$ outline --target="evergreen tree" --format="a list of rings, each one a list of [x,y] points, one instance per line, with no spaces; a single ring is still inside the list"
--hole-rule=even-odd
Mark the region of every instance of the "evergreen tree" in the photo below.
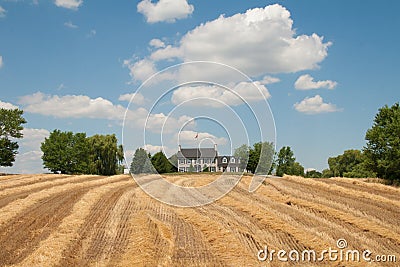
[[[151,162],[157,172],[161,174],[162,173],[169,173],[173,171],[173,166],[169,161],[165,155],[162,151],[160,151],[153,155],[151,159]]]
[[[148,163],[145,169],[145,163],[148,162],[150,162],[147,152],[142,148],[137,148],[134,154],[130,168],[130,172],[134,174],[147,173],[151,172],[151,169]]]

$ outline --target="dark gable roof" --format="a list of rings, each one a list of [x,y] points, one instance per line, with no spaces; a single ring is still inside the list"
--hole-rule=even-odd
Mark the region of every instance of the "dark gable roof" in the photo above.
[[[178,151],[177,156],[179,158],[213,158],[217,157],[217,151],[213,148],[199,148],[201,149],[195,148],[189,148],[187,149],[181,149],[181,151]]]

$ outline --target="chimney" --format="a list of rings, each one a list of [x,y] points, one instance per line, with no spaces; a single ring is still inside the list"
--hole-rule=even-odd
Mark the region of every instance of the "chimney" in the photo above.
[[[217,151],[217,144],[214,144],[214,150]]]
[[[178,152],[182,151],[181,150],[181,145],[178,145]]]

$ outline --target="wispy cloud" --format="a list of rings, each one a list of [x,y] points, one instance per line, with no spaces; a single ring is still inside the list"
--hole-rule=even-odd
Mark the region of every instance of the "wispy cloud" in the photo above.
[[[70,21],[67,22],[65,22],[64,25],[65,26],[69,28],[75,29],[79,27],[75,24],[74,24]]]
[[[0,7],[0,18],[4,18],[6,15],[7,11],[1,6]]]
[[[83,0],[55,0],[55,5],[59,7],[65,8],[67,9],[76,10],[83,4]]]
[[[95,36],[97,33],[97,31],[93,29],[91,30],[90,31],[86,36],[87,38],[91,38]]]

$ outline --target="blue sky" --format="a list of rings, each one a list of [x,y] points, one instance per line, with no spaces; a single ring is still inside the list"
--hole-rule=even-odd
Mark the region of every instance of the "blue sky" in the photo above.
[[[398,52],[400,19],[397,13],[400,6],[398,1],[228,1],[212,1],[174,0],[149,1],[27,0],[0,0],[0,106],[8,108],[17,107],[24,109],[27,121],[24,139],[20,141],[20,152],[14,167],[0,169],[9,172],[42,172],[39,143],[54,129],[78,132],[85,132],[89,135],[115,133],[122,142],[122,131],[128,155],[137,147],[145,145],[153,154],[164,144],[167,155],[174,152],[178,142],[188,146],[218,144],[221,152],[228,154],[238,142],[253,142],[261,132],[266,140],[276,140],[277,148],[287,145],[291,146],[298,161],[307,168],[326,169],[328,157],[340,154],[346,149],[361,149],[365,143],[364,136],[379,108],[386,104],[391,105],[400,99],[397,81],[400,57]],[[216,66],[193,65],[193,69],[177,66],[161,75],[157,75],[145,86],[139,87],[147,78],[167,67],[193,60],[216,61]],[[261,118],[262,128],[258,130],[246,106],[220,86],[214,86],[209,82],[220,84],[238,93]],[[219,64],[226,64],[239,70],[255,81],[253,85],[233,69],[221,69]],[[122,128],[125,109],[135,92],[128,114],[129,127]],[[209,83],[176,86],[182,83],[200,79]],[[264,98],[268,101],[276,126],[276,137],[272,128],[273,121]],[[143,133],[144,120],[150,112],[148,126]],[[158,101],[159,97],[169,88],[175,88]],[[215,101],[225,102],[225,107],[217,106]],[[213,119],[193,119],[203,115]],[[239,121],[244,121],[245,126],[241,128]],[[153,113],[148,111],[156,103]],[[163,135],[160,130],[165,120]],[[195,96],[203,100],[192,101]],[[193,138],[199,132],[199,139]]]

